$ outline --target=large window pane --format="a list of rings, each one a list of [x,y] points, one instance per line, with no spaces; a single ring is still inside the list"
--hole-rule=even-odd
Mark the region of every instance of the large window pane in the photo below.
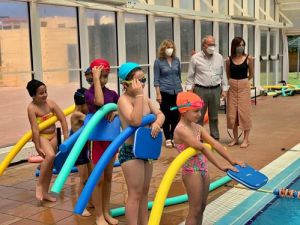
[[[267,76],[267,61],[263,60],[262,62],[261,60],[260,67],[261,65],[260,80],[260,84],[261,86],[266,85],[268,84],[267,79],[268,79]]]
[[[275,1],[274,0],[270,0],[270,16],[274,21],[275,19]]]
[[[259,1],[260,3],[260,7],[263,12],[267,11],[266,10],[266,4],[265,0],[261,0]],[[260,14],[259,18],[263,20],[265,19],[265,14],[260,11],[260,12],[259,16]]]
[[[270,34],[270,55],[274,56],[277,55],[276,48],[276,31],[271,31]]]
[[[200,0],[200,11],[210,13],[212,13],[212,9],[209,7],[212,6],[213,2],[213,0],[208,0],[210,1],[204,0]],[[211,4],[207,4],[207,2],[209,3]]]
[[[241,10],[235,5],[237,5],[241,8],[243,9],[243,0],[234,0],[236,4],[234,4],[234,15],[243,15]]]
[[[195,48],[194,42],[195,43],[194,35],[194,24],[193,20],[186,20],[182,19],[180,22],[180,26],[181,30],[180,29],[181,35],[181,61],[184,62],[189,62],[191,55],[192,50],[196,49]]]
[[[228,44],[229,42],[229,25],[226,23],[219,23],[219,53],[223,55],[223,57],[227,57],[228,56],[229,48]]]
[[[248,0],[248,15],[251,17],[255,17],[255,0]]]
[[[224,15],[228,15],[228,0],[219,0],[219,13]]]
[[[245,44],[248,45],[248,54],[252,55],[253,57],[255,53],[255,45],[254,47],[255,41],[255,27],[251,25],[248,25],[248,42]]]
[[[38,8],[39,10],[41,26],[40,30],[41,34],[42,62],[44,74],[43,75],[43,80],[49,85],[60,85],[67,84],[70,82],[76,82],[78,85],[79,79],[79,62],[78,41],[77,28],[76,9],[72,7],[57,6],[44,4],[40,4]]]
[[[170,39],[173,40],[173,31],[172,18],[162,17],[156,17],[155,20],[155,28],[156,44],[156,48],[157,50],[159,46],[162,41],[166,39]]]
[[[213,35],[213,22],[209,21],[201,21],[201,38],[202,40],[205,36],[209,35]]]
[[[267,37],[268,31],[264,30],[261,30],[261,47],[260,52],[261,50],[261,56],[266,56],[268,55],[267,50]]]
[[[234,36],[237,37],[243,37],[243,25],[241,24],[234,24]]]
[[[155,0],[155,4],[157,5],[168,6],[172,7],[172,0]]]
[[[194,0],[180,0],[180,8],[185,9],[193,10],[194,8]]]
[[[142,15],[132,14],[126,13],[125,16],[125,22],[126,44],[126,60],[136,62],[142,64],[148,64],[148,44],[146,16]]]
[[[27,4],[25,3],[8,1],[0,2],[0,86],[22,86],[31,76],[30,46],[29,37],[29,26]]]
[[[111,65],[116,66],[117,64],[117,47],[116,28],[115,13],[113,12],[93,10],[87,10],[87,21],[88,27],[89,49],[89,59],[90,61],[96,58],[104,58],[109,61]]]
[[[7,1],[0,1],[0,97],[1,95],[0,102],[0,146],[2,147],[11,145],[16,143],[19,138],[23,136],[28,129],[30,129],[26,109],[28,104],[31,100],[25,87],[27,82],[31,79],[30,43],[29,42],[29,24],[27,4],[26,2]]]

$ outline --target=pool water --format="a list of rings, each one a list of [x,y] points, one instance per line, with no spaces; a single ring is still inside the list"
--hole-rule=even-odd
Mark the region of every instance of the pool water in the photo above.
[[[248,225],[289,225],[293,225],[300,224],[300,199],[294,198],[280,198],[276,197],[269,203],[249,221],[245,224]],[[291,183],[287,188],[295,190],[300,192],[300,177],[299,177]]]

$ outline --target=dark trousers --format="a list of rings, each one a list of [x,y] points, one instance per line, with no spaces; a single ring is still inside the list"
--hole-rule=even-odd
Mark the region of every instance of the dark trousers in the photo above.
[[[171,139],[173,139],[173,135],[175,128],[177,125],[179,121],[179,114],[178,110],[171,111],[170,108],[174,106],[176,106],[176,102],[177,94],[174,94],[172,95],[165,92],[160,92],[162,97],[162,103],[160,104],[160,108],[163,113],[165,116],[165,120],[163,125],[163,129],[164,135],[166,140]]]

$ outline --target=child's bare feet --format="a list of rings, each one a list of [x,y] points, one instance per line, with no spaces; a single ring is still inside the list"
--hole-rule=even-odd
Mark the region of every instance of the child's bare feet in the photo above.
[[[83,217],[87,217],[91,216],[91,213],[86,209],[85,208],[82,214]]]
[[[245,141],[243,141],[243,142],[240,146],[240,148],[247,148],[249,146],[249,142]]]
[[[52,202],[56,202],[57,199],[49,194],[48,193],[43,195],[43,200]]]
[[[42,201],[43,199],[43,195],[42,186],[40,185],[36,185],[36,198],[38,201]]]
[[[101,217],[96,217],[96,225],[109,225],[105,219],[104,216],[99,216]]]
[[[237,144],[238,144],[238,140],[235,140],[235,139],[227,145],[230,147],[233,146]]]
[[[105,219],[109,224],[113,225],[117,225],[119,221],[111,216],[110,214],[106,213],[104,215]]]

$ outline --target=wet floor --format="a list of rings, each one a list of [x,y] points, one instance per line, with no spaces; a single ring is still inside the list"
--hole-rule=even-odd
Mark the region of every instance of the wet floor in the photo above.
[[[65,225],[72,224],[77,224],[86,225],[95,224],[95,216],[85,217],[77,216],[72,213],[73,208],[76,203],[79,179],[76,174],[70,176],[67,181],[62,192],[59,196],[57,202],[53,203],[46,202],[39,206],[35,198],[35,189],[36,179],[34,175],[36,165],[24,163],[7,168],[5,174],[0,177],[0,224],[28,225],[51,224],[61,224]],[[300,142],[300,137],[299,133],[300,117],[300,96],[271,98],[273,97],[259,97],[256,106],[252,105],[253,113],[253,128],[250,134],[250,146],[246,149],[242,149],[237,146],[228,148],[228,151],[235,157],[243,160],[255,168],[260,169],[285,152],[281,150],[283,148],[288,149]],[[162,154],[159,160],[154,163],[154,169],[149,196],[149,200],[153,200],[157,189],[164,173],[174,158],[177,154],[176,150],[163,148]],[[120,168],[115,168],[113,174],[111,205],[112,208],[123,206],[126,198],[126,187],[122,173]],[[161,222],[162,225],[173,225],[181,223],[187,215],[188,205],[185,203],[165,208]],[[169,197],[186,194],[181,180],[180,172],[176,177],[169,193]],[[230,141],[227,131],[224,112],[220,111],[220,121],[221,141],[224,145]],[[214,166],[210,164],[210,179],[213,181],[225,175],[223,172],[217,170]],[[209,194],[209,201],[211,201],[219,196],[227,190],[227,187],[222,187]],[[122,215],[119,219],[121,225],[126,223],[125,219]]]

